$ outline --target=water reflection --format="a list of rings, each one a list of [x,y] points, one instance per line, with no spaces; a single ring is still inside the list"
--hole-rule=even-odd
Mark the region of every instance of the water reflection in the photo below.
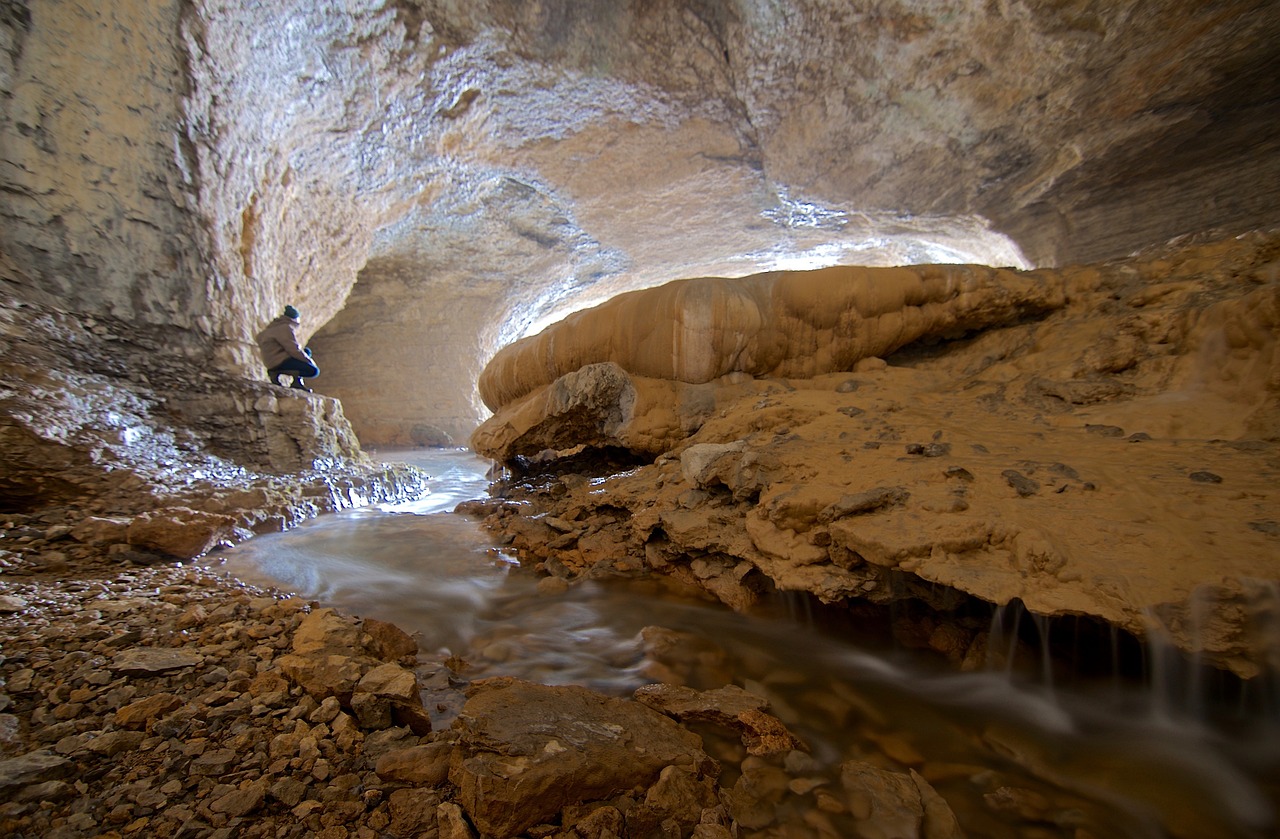
[[[1009,673],[960,673],[927,666],[899,651],[869,648],[858,639],[833,637],[796,621],[737,615],[706,601],[675,595],[659,581],[577,584],[566,591],[546,590],[530,572],[516,568],[474,523],[448,512],[461,500],[484,496],[487,463],[464,451],[430,451],[381,457],[412,462],[433,474],[431,494],[409,505],[348,511],[323,517],[284,534],[261,537],[220,555],[226,570],[250,582],[281,587],[359,615],[393,621],[418,637],[424,652],[465,657],[472,679],[501,673],[552,684],[579,684],[622,696],[651,681],[674,681],[705,690],[733,682],[769,699],[776,714],[808,744],[820,770],[838,784],[840,762],[855,759],[921,772],[952,806],[970,836],[1260,837],[1272,834],[1280,744],[1274,720],[1250,720],[1244,738],[1230,739],[1195,720],[1133,712],[1140,704],[1111,687],[1094,693],[1021,681]]]

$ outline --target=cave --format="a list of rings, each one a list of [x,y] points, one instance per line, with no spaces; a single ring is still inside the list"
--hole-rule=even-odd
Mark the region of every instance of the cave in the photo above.
[[[230,599],[207,627],[193,561],[329,513],[410,499],[428,490],[432,477],[379,451],[473,448],[508,479],[469,511],[560,585],[595,579],[605,567],[666,574],[745,611],[765,588],[840,610],[862,598],[888,613],[903,575],[961,597],[973,615],[1009,608],[1124,636],[1127,662],[1150,636],[1266,709],[1280,674],[1280,529],[1275,505],[1280,446],[1280,137],[1276,135],[1280,18],[1268,2],[994,0],[939,3],[800,0],[279,0],[101,0],[7,0],[0,8],[0,179],[0,619],[12,622],[0,702],[0,789],[19,797],[0,816],[12,835],[83,835],[77,800],[70,763],[40,731],[87,737],[67,707],[107,701],[88,687],[61,690],[47,708],[34,699],[49,669],[38,631],[81,593],[118,586],[168,592],[156,615],[208,640],[251,610],[341,634],[321,604]],[[298,336],[321,368],[309,392],[270,385],[254,336],[289,305],[300,311]],[[455,778],[458,795],[429,803],[438,835],[525,835]],[[217,815],[193,812],[191,836],[255,826],[241,818],[282,802],[245,784]],[[245,694],[326,697],[311,671],[266,679],[269,659],[239,661]],[[109,662],[143,624],[138,603],[93,617],[92,654]],[[380,694],[377,712],[424,737],[425,711]],[[188,737],[170,707],[147,722],[109,725],[123,743],[150,726]],[[141,804],[117,827],[159,831],[164,812]],[[352,634],[366,672],[394,642]],[[85,783],[123,783],[124,762],[95,764]],[[351,835],[410,835],[404,818]],[[357,682],[329,696],[353,719]],[[114,711],[142,695],[109,679]],[[598,815],[575,836],[620,835]],[[697,835],[730,835],[728,818]]]

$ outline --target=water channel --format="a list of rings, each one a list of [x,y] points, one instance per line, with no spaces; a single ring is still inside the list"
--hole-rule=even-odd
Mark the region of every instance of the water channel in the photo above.
[[[462,449],[380,453],[381,460],[411,462],[432,474],[431,493],[410,504],[364,508],[321,517],[286,533],[264,536],[216,555],[216,566],[247,582],[280,588],[357,615],[391,621],[418,637],[424,656],[459,656],[468,662],[467,676],[511,675],[547,684],[579,684],[617,696],[662,679],[705,690],[733,683],[769,699],[773,710],[811,749],[813,771],[824,771],[839,785],[839,763],[852,759],[921,772],[951,805],[969,837],[1261,837],[1274,835],[1280,784],[1280,719],[1268,712],[1241,714],[1226,726],[1169,706],[1145,687],[1117,682],[1077,689],[1003,671],[961,673],[943,663],[847,635],[836,636],[794,616],[742,616],[709,602],[675,594],[657,582],[573,585],[566,591],[539,589],[539,578],[497,548],[478,524],[450,512],[458,502],[485,495],[487,462]]]

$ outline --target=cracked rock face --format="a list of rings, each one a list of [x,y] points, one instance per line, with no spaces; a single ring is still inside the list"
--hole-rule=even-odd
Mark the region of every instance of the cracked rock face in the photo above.
[[[287,302],[300,308],[322,366],[326,392],[343,399],[356,431],[370,443],[462,439],[485,412],[470,384],[489,355],[531,327],[630,288],[698,275],[730,276],[827,264],[894,264],[955,261],[1018,266],[1110,257],[1176,235],[1222,225],[1239,229],[1276,220],[1277,144],[1269,109],[1280,23],[1256,3],[1086,2],[851,3],[666,0],[657,3],[359,0],[343,4],[25,0],[1,15],[5,203],[0,277],[15,296],[68,310],[178,326],[227,370],[259,376],[250,337]]]

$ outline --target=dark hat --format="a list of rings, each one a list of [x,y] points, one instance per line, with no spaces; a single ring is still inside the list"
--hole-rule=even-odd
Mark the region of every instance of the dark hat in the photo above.
[[[299,318],[299,313],[297,309],[291,305],[287,305],[284,307],[283,314],[287,317],[296,320]]]

